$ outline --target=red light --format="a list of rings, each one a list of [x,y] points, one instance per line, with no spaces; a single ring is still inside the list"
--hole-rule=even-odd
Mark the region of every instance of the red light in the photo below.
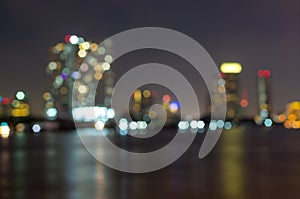
[[[264,76],[265,78],[269,78],[271,74],[270,70],[265,70],[264,72]]]
[[[65,42],[68,43],[70,42],[70,39],[71,35],[66,35],[65,38]]]
[[[10,102],[9,98],[3,97],[2,100],[2,104],[6,105],[10,104]]]
[[[226,77],[226,74],[222,73],[220,73],[220,76],[222,79]]]
[[[259,70],[258,73],[259,78],[260,77],[264,77],[263,76],[264,71],[263,70]]]
[[[245,108],[246,107],[248,106],[248,101],[246,99],[242,99],[240,102],[241,107]]]
[[[164,102],[170,102],[171,98],[170,95],[164,95],[163,98],[162,98]]]
[[[268,78],[272,75],[271,74],[270,70],[259,70],[257,74],[258,74],[259,77]]]

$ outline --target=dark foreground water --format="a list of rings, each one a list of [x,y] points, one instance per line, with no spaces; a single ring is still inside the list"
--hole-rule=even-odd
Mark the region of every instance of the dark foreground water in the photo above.
[[[37,136],[28,133],[24,134],[14,135],[8,139],[0,139],[0,198],[28,199],[114,199],[133,198],[144,199],[166,198],[207,199],[214,198],[218,199],[269,198],[286,198],[293,199],[300,198],[300,131],[286,130],[281,127],[275,127],[270,130],[254,127],[243,127],[224,132],[214,150],[205,159],[198,159],[197,154],[204,135],[199,134],[190,149],[177,161],[171,165],[159,171],[143,174],[128,174],[111,169],[96,161],[82,145],[76,132],[44,132]],[[139,147],[153,146],[158,147],[164,144],[163,137],[152,139],[150,143],[145,142],[136,144],[125,137],[116,137],[118,142],[139,150]],[[170,136],[167,132],[164,136]]]

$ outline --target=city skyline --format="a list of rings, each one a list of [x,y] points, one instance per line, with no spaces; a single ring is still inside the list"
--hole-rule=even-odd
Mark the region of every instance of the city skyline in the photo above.
[[[15,91],[20,89],[25,91],[34,105],[31,112],[36,115],[42,115],[43,105],[42,93],[47,83],[47,75],[44,71],[48,61],[48,48],[64,38],[65,34],[77,34],[98,42],[105,38],[124,30],[142,26],[160,26],[177,30],[189,35],[203,45],[218,66],[225,61],[237,61],[243,65],[243,71],[240,76],[241,88],[248,91],[249,105],[246,114],[253,116],[257,111],[256,93],[256,74],[259,69],[270,69],[272,73],[272,92],[274,108],[274,114],[284,111],[287,103],[300,99],[300,93],[297,93],[297,80],[299,69],[298,56],[300,51],[299,4],[296,0],[288,3],[261,1],[257,3],[246,2],[241,3],[237,1],[233,4],[221,3],[199,3],[192,6],[175,2],[145,3],[101,2],[92,7],[87,6],[90,10],[92,16],[78,15],[84,8],[83,3],[75,1],[67,2],[37,3],[41,9],[33,9],[29,4],[22,2],[7,1],[1,3],[1,17],[3,21],[0,42],[7,48],[1,48],[0,53],[2,64],[0,77],[1,81],[0,87],[1,95],[6,96],[13,96]],[[131,12],[124,12],[122,7],[133,8]],[[66,14],[63,10],[72,7],[73,11]],[[97,6],[113,9],[98,9]],[[168,17],[164,12],[168,9]],[[182,13],[181,10],[192,11]]]
[[[83,198],[92,199],[151,199],[155,198],[200,199],[299,198],[300,192],[299,185],[300,162],[299,155],[300,131],[300,0],[260,0],[244,1],[194,0],[190,1],[170,0],[96,0],[57,0],[47,1],[29,0],[25,1],[1,0],[0,5],[0,194],[0,199],[42,198],[71,199]]]

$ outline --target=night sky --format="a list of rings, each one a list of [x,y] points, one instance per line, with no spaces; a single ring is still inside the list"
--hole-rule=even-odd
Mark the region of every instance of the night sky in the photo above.
[[[56,0],[48,1],[28,0],[24,1],[10,0],[1,0],[0,5],[0,41],[1,45],[0,52],[0,96],[13,96],[18,89],[22,89],[27,92],[31,101],[33,114],[41,115],[43,104],[41,95],[47,84],[48,78],[45,71],[48,55],[48,47],[64,39],[65,34],[76,34],[94,41],[100,41],[104,38],[128,29],[149,26],[155,26],[173,29],[188,35],[198,41],[209,53],[217,65],[224,61],[236,61],[241,62],[244,68],[240,76],[242,89],[247,89],[250,103],[247,113],[251,115],[256,112],[256,74],[258,69],[263,68],[272,69],[272,101],[275,113],[283,111],[286,104],[294,100],[300,100],[300,67],[299,63],[300,53],[300,2],[296,0],[267,0],[245,1],[236,0],[230,1],[191,1],[157,0],[145,1],[137,0],[133,1],[115,0],[104,1],[78,0],[66,1]]]

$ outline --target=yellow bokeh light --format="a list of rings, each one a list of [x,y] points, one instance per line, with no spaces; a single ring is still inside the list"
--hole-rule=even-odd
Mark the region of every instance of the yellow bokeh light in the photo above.
[[[97,50],[98,49],[98,45],[96,43],[92,43],[90,46],[91,51],[93,51],[93,52]]]
[[[152,120],[153,119],[157,117],[157,113],[154,111],[149,111],[149,116]]]
[[[88,42],[84,42],[80,44],[79,48],[83,50],[88,50],[90,47],[90,43]]]
[[[80,50],[78,51],[78,55],[80,58],[84,58],[87,54],[88,53],[84,50]]]
[[[267,105],[269,104],[263,103],[260,105],[260,109],[264,109],[268,110],[269,106]]]
[[[65,95],[69,92],[68,91],[67,87],[63,87],[60,89],[60,93],[63,95]]]
[[[228,110],[227,112],[227,116],[231,118],[235,117],[236,114],[234,110]]]
[[[288,117],[288,120],[293,121],[295,121],[297,118],[298,117],[294,114],[290,114]]]
[[[141,107],[140,108],[140,104],[134,104],[133,107],[133,111],[136,112],[140,111]]]
[[[145,90],[143,91],[143,95],[145,98],[149,98],[151,95],[151,91],[149,90]]]
[[[100,80],[102,77],[102,73],[101,72],[97,72],[94,74],[94,77],[96,80]]]
[[[162,106],[164,106],[162,107],[167,110],[171,107],[170,106],[169,102],[164,102]]]
[[[292,127],[295,129],[299,129],[300,127],[300,121],[295,121],[293,122],[292,123]]]
[[[286,116],[284,114],[280,114],[278,117],[278,121],[280,122],[284,122],[286,120]]]
[[[134,93],[134,99],[136,102],[140,102],[142,98],[142,94],[140,90],[136,90]]]
[[[284,127],[289,129],[290,128],[292,127],[292,122],[291,122],[288,120],[284,122]]]
[[[88,92],[88,87],[86,86],[82,85],[78,87],[78,89],[79,93],[84,94]]]
[[[64,44],[63,43],[59,43],[55,46],[55,50],[58,51],[62,51],[64,48]]]
[[[102,64],[97,64],[94,66],[94,70],[100,72],[104,71],[103,70],[102,66],[100,65]]]
[[[222,63],[220,68],[222,73],[240,73],[242,71],[242,67],[240,63],[234,62],[224,62],[226,63]]]
[[[45,92],[43,95],[43,99],[47,101],[51,99],[51,94],[49,92]]]
[[[29,116],[30,113],[28,109],[27,108],[24,108],[20,109],[14,109],[11,111],[11,115],[14,117],[25,117]]]

